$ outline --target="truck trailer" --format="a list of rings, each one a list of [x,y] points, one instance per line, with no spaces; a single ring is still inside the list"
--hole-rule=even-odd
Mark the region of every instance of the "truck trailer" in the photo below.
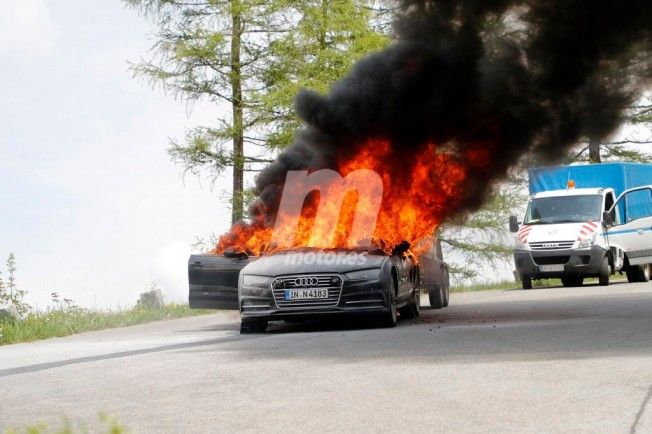
[[[529,188],[530,196],[523,221],[514,216],[510,217],[510,230],[516,233],[514,255],[515,267],[521,278],[523,289],[532,288],[532,280],[556,277],[561,279],[564,286],[581,286],[585,277],[597,277],[601,285],[608,285],[610,276],[617,272],[624,272],[630,282],[649,281],[652,261],[652,165],[629,163],[605,163],[600,164],[534,168],[529,170]]]

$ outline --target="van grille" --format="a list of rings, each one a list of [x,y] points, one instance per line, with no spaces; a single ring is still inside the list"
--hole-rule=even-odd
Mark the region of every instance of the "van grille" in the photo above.
[[[286,309],[312,307],[316,308],[323,307],[332,307],[338,305],[342,290],[343,281],[342,277],[336,274],[326,274],[322,275],[301,275],[285,276],[277,278],[273,281],[272,286],[275,302],[279,309]],[[297,288],[326,288],[328,291],[328,298],[320,299],[298,300],[285,300],[285,289],[295,289]]]
[[[533,257],[535,264],[540,265],[553,265],[566,264],[570,260],[570,256],[545,256],[541,257]]]
[[[534,251],[545,250],[556,250],[571,249],[576,241],[550,241],[548,242],[533,242],[529,243],[530,249]]]

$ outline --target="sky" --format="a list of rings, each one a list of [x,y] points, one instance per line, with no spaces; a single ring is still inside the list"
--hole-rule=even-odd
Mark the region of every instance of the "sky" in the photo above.
[[[166,300],[184,302],[187,298],[187,261],[194,238],[227,230],[231,213],[219,194],[229,185],[227,173],[215,182],[186,175],[170,161],[167,151],[169,137],[182,137],[186,128],[218,118],[221,110],[199,103],[190,110],[188,105],[132,77],[127,61],[136,61],[151,47],[151,24],[117,0],[90,3],[83,0],[23,0],[5,4],[0,21],[0,257],[3,261],[13,251],[17,257],[19,285],[30,292],[26,300],[41,309],[49,305],[52,291],[76,301],[78,305],[103,308],[134,305],[140,293],[155,283],[163,289]]]

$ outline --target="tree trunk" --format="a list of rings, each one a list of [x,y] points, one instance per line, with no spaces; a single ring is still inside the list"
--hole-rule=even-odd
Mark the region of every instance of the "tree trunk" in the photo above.
[[[231,0],[231,7],[232,28],[231,51],[231,79],[232,101],[233,133],[233,175],[232,208],[232,223],[242,219],[244,206],[243,201],[244,179],[244,143],[243,120],[242,84],[241,71],[241,50],[242,16],[240,0]]]
[[[325,50],[327,48],[326,39],[326,33],[328,14],[329,0],[322,0],[321,5],[321,23],[319,23],[320,28],[319,33],[318,39],[321,50]]]
[[[589,138],[589,162],[592,164],[597,163],[601,163],[600,148],[600,143],[597,139],[593,138]]]
[[[439,229],[438,227],[435,231],[435,244],[436,242],[435,250],[437,258],[443,261],[443,253],[442,244],[440,236],[441,234]]]

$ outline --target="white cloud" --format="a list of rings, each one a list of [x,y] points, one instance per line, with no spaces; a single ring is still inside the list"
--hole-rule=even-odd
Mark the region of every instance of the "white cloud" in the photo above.
[[[22,0],[3,3],[3,11],[0,15],[0,54],[12,54],[22,57],[32,58],[52,53],[55,43],[57,31],[47,6],[43,0]]]

